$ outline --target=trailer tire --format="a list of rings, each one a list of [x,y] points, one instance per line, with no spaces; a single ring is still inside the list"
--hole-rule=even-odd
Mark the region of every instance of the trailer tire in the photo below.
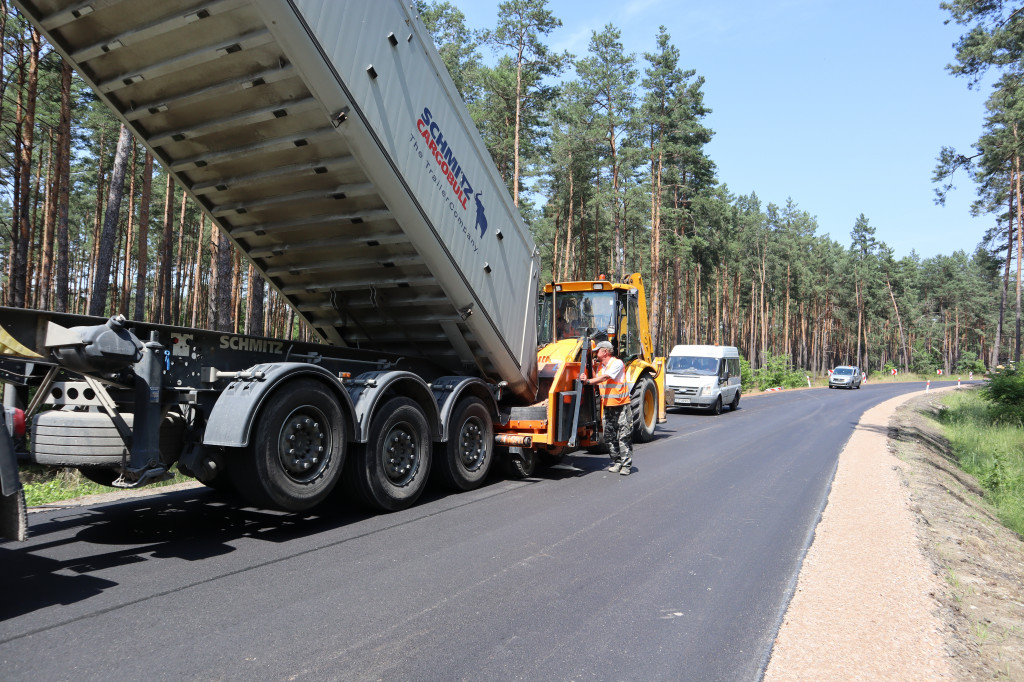
[[[458,491],[466,491],[479,487],[487,476],[493,461],[494,439],[491,415],[481,399],[474,397],[462,399],[455,407],[450,424],[448,441],[438,448],[434,471],[435,475],[445,487]]]
[[[327,386],[317,380],[299,379],[278,388],[256,418],[257,425],[249,446],[242,451],[242,457],[228,467],[233,485],[244,497],[257,506],[272,506],[294,512],[310,509],[325,499],[339,480],[345,459],[346,425],[339,400]]]
[[[408,398],[397,396],[376,409],[370,424],[367,443],[355,447],[347,466],[344,482],[345,488],[366,506],[383,511],[398,511],[412,506],[425,489],[430,469],[431,438],[427,420],[420,405]]]
[[[635,384],[632,402],[637,403],[634,411],[636,418],[633,436],[633,441],[637,443],[645,443],[653,440],[657,423],[658,409],[658,399],[656,386],[648,376],[643,376]]]

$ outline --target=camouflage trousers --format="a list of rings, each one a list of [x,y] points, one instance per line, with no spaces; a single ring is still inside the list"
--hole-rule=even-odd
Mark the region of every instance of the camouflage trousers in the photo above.
[[[633,417],[631,405],[628,403],[621,406],[604,406],[604,438],[609,448],[609,453],[613,463],[619,463],[624,467],[630,467],[632,463],[632,443]]]

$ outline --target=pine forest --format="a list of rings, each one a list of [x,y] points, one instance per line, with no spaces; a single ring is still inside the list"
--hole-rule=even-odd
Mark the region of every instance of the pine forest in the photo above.
[[[871,371],[968,372],[1019,358],[1021,338],[1021,173],[1024,17],[1001,3],[944,2],[950,21],[963,26],[963,37],[951,52],[951,75],[976,85],[985,77],[995,81],[974,150],[936,149],[935,183],[939,202],[954,182],[973,181],[979,189],[973,211],[991,216],[991,231],[977,235],[977,250],[923,258],[914,253],[900,258],[877,236],[869,215],[851,216],[847,244],[818,233],[818,222],[793,198],[781,206],[729,192],[706,149],[713,136],[702,76],[687,66],[667,29],[652,30],[648,53],[627,54],[613,23],[592,34],[586,54],[556,53],[549,48],[551,33],[562,24],[542,0],[509,0],[500,4],[497,27],[468,27],[464,15],[449,3],[419,0],[417,8],[540,250],[546,281],[644,274],[656,349],[663,354],[678,342],[736,345],[754,369],[776,362],[817,377],[836,364],[856,364]],[[4,305],[94,315],[122,314],[131,319],[287,338],[313,338],[292,310],[159,164],[6,0],[0,0],[3,58],[0,79],[0,123],[3,127],[0,208],[0,300]]]

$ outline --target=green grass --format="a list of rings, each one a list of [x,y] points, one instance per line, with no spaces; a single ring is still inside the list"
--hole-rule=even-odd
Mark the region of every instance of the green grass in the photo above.
[[[20,473],[28,506],[38,506],[89,495],[111,492],[118,489],[94,483],[83,477],[77,469],[69,468],[54,468],[29,465],[21,467]],[[147,487],[159,487],[192,480],[176,472],[174,478],[167,481],[153,484]]]
[[[1003,524],[1024,537],[1024,429],[1019,425],[1011,425],[997,422],[995,409],[976,391],[958,391],[944,396],[939,418],[952,447],[953,454],[961,468],[976,477],[985,491],[985,499],[992,505]]]

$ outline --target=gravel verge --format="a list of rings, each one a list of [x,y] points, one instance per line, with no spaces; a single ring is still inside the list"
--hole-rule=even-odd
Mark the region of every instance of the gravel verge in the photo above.
[[[840,457],[828,501],[807,554],[766,671],[764,680],[931,680],[1024,679],[1024,542],[1000,524],[986,507],[979,484],[955,466],[934,416],[938,410],[938,396],[942,389],[899,397],[866,411]]]

